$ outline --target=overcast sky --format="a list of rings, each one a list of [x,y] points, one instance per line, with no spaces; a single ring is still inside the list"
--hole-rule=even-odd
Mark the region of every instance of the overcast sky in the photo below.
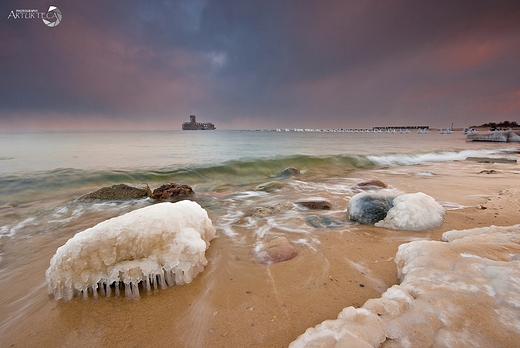
[[[171,1],[85,1],[63,0],[41,1],[2,1],[0,8],[0,129],[176,129],[194,113],[199,121],[211,121],[220,129],[314,128],[352,128],[401,125],[429,125],[433,127],[459,127],[507,120],[520,122],[520,0],[490,0],[341,0]],[[46,13],[50,5],[56,6],[64,16],[57,27],[47,27],[41,19],[21,19],[7,18],[16,9],[35,9]]]

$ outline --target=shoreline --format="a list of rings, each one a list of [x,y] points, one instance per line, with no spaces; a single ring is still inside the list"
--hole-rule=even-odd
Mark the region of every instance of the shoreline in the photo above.
[[[254,263],[250,252],[256,238],[245,231],[243,239],[236,241],[220,231],[206,253],[209,265],[189,284],[141,294],[141,300],[112,297],[86,301],[76,298],[69,302],[57,301],[47,295],[44,272],[54,251],[66,241],[66,235],[55,238],[42,234],[31,237],[26,244],[14,245],[10,255],[30,255],[32,260],[24,262],[23,272],[10,279],[2,278],[0,290],[5,294],[2,305],[7,308],[14,304],[22,309],[22,316],[2,320],[3,347],[124,347],[128,346],[209,347],[286,347],[306,330],[328,319],[335,319],[344,307],[360,307],[369,299],[379,298],[386,289],[399,283],[394,259],[399,245],[415,240],[440,240],[443,232],[495,225],[508,226],[520,224],[520,188],[511,188],[511,180],[518,180],[517,164],[463,162],[463,173],[459,161],[408,166],[375,168],[353,172],[349,180],[378,179],[404,192],[424,192],[440,202],[456,202],[462,206],[447,210],[444,224],[437,229],[421,232],[397,231],[365,225],[354,225],[312,232],[319,241],[314,248],[304,244],[295,244],[301,254],[289,261],[268,265]],[[482,170],[496,170],[496,174],[481,174]],[[216,223],[218,216],[210,211],[210,218]],[[40,245],[50,245],[47,251],[40,251]],[[17,293],[28,294],[20,298],[15,297]]]
[[[140,300],[128,300],[124,298],[101,298],[98,302],[75,299],[69,302],[55,301],[46,295],[44,286],[34,290],[38,308],[18,326],[14,327],[2,339],[7,347],[81,347],[86,346],[117,347],[121,346],[220,347],[238,346],[273,347],[286,347],[308,328],[328,319],[335,319],[342,309],[349,306],[360,307],[370,298],[379,298],[388,287],[398,283],[394,258],[399,245],[415,239],[441,240],[442,232],[495,225],[508,226],[520,223],[520,189],[514,188],[493,195],[480,205],[447,211],[444,224],[439,228],[425,232],[392,231],[370,226],[358,226],[348,232],[334,231],[321,236],[320,250],[300,249],[301,254],[293,260],[265,266],[253,263],[245,249],[228,251],[225,247],[231,240],[222,234],[212,241],[207,253],[209,265],[192,283],[142,295]],[[346,262],[327,262],[341,259]]]

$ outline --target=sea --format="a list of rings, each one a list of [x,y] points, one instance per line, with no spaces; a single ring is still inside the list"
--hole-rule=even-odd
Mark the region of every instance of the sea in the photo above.
[[[387,238],[404,242],[426,238],[416,233],[400,233],[372,227],[365,231],[346,217],[348,201],[356,192],[355,183],[378,178],[389,185],[383,192],[394,195],[423,192],[431,196],[448,211],[481,205],[486,197],[514,184],[510,179],[519,173],[514,164],[504,164],[502,168],[508,174],[492,182],[482,171],[492,167],[467,158],[517,157],[519,144],[506,143],[466,142],[463,133],[445,134],[432,130],[425,134],[416,133],[305,131],[218,130],[213,131],[126,131],[0,132],[0,338],[4,346],[41,336],[41,342],[51,342],[46,327],[32,332],[26,325],[53,312],[53,329],[61,326],[66,338],[74,336],[82,346],[114,343],[90,321],[90,332],[80,333],[81,319],[71,329],[69,305],[84,314],[82,300],[56,301],[47,292],[45,272],[56,250],[77,233],[108,219],[157,203],[150,198],[115,201],[80,201],[79,197],[100,188],[122,183],[133,185],[147,183],[152,190],[166,183],[178,183],[190,185],[196,194],[191,198],[206,210],[218,234],[208,251],[208,265],[198,286],[218,288],[221,281],[241,280],[254,287],[264,282],[271,284],[264,290],[272,293],[269,301],[293,303],[283,299],[286,288],[299,291],[308,285],[311,275],[329,278],[335,259],[323,250],[335,246],[326,237],[352,234],[378,242]],[[218,319],[226,311],[216,299],[212,300],[207,290],[201,290],[189,304],[210,301],[213,308],[208,319],[196,323],[209,326],[190,334],[180,322],[192,323],[184,317],[171,317],[176,329],[184,332],[171,346],[209,346],[213,336],[241,343],[250,339],[262,346],[269,330],[265,329],[256,334],[236,334]],[[290,285],[276,279],[274,267],[255,264],[254,251],[276,236],[286,236],[301,252],[295,259],[282,263],[308,267],[308,263],[294,261],[307,255],[314,257],[315,270],[288,269],[287,272],[305,273],[309,276],[292,278]],[[346,295],[317,319],[311,319],[313,307],[291,311],[285,307],[277,315],[261,314],[268,324],[284,318],[297,317],[303,328],[296,326],[286,339],[289,343],[307,328],[317,324],[331,313],[339,313],[343,307],[364,303],[348,303]],[[359,278],[373,297],[381,295],[396,279],[385,280],[370,278],[370,269],[362,261],[350,262],[343,260],[340,264],[366,274],[367,278]],[[289,211],[257,218],[251,216],[256,209],[286,202],[295,204]],[[303,200],[326,200],[333,206],[329,211],[313,211],[296,204]],[[113,299],[98,299],[96,309],[116,305],[120,311],[127,305],[123,297],[115,304]],[[282,182],[284,186],[272,192],[254,190],[258,185],[275,180]],[[297,168],[301,174],[288,178],[279,178],[279,172],[288,167]],[[169,292],[169,288],[159,294],[145,295],[138,302],[150,301]],[[334,223],[321,226],[311,223],[310,216]],[[317,303],[328,294],[314,289],[312,293]],[[140,338],[134,337],[133,346],[141,346]],[[254,306],[244,305],[250,316]],[[256,271],[263,276],[250,279]],[[257,319],[256,328],[261,327],[262,320]],[[330,278],[329,288],[337,283]]]

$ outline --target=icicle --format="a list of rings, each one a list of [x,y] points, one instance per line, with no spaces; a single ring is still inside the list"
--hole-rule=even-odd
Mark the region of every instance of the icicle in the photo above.
[[[120,296],[120,292],[119,285],[120,287],[120,282],[116,282],[114,283],[115,285],[115,293],[118,298]]]
[[[87,288],[82,291],[83,293],[83,300],[86,300],[84,301],[88,300],[88,288]]]
[[[98,290],[97,286],[93,287],[95,286],[92,287],[94,301],[95,299],[97,302],[98,298]]]
[[[158,279],[160,283],[161,288],[164,289],[167,287],[164,277],[164,273],[162,274],[158,274]]]
[[[175,282],[172,276],[172,271],[170,270],[164,272],[165,276],[166,285],[171,286],[175,284]]]
[[[105,283],[104,281],[100,281],[100,283],[98,283],[98,287],[100,291],[100,295],[106,297],[105,288]]]
[[[130,298],[132,298],[132,290],[130,284],[124,283],[125,293],[125,297]]]
[[[145,284],[147,292],[150,292],[151,289],[150,284],[150,278],[147,276],[145,279]]]
[[[107,281],[106,286],[106,297],[110,297],[111,295],[111,283],[110,285]]]
[[[152,281],[154,288],[154,290],[157,290],[158,288],[158,281],[156,273],[155,275],[154,273],[152,277]]]
[[[133,297],[131,298],[138,299],[140,298],[139,288],[138,287],[138,283],[133,283],[135,282],[131,283],[130,283],[132,290]]]

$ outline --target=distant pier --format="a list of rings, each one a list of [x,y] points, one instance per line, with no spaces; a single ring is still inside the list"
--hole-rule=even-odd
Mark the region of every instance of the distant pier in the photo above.
[[[416,130],[417,133],[421,134],[425,134],[429,132],[430,128],[429,126],[385,126],[383,127],[361,128],[338,128],[330,129],[308,128],[288,128],[282,129],[262,130],[265,131],[290,132],[328,132],[351,133],[411,133],[412,130]]]
[[[182,130],[215,130],[216,128],[213,123],[209,122],[205,123],[196,122],[196,116],[194,115],[190,115],[190,122],[184,122],[182,125]]]

